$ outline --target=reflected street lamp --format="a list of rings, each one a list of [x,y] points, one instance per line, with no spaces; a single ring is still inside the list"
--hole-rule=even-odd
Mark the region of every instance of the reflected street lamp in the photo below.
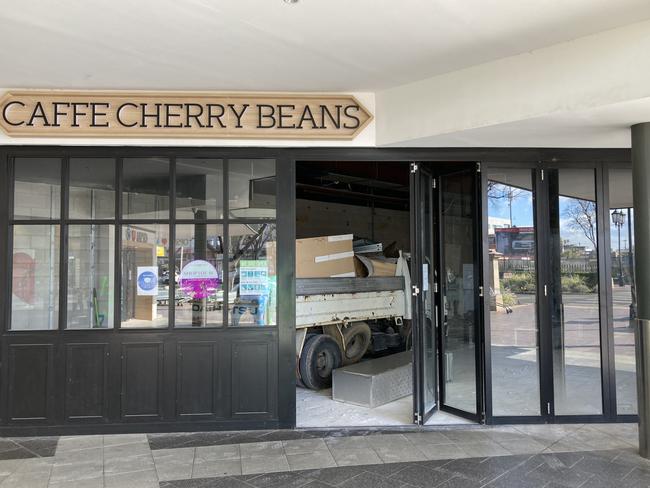
[[[625,223],[625,215],[621,209],[612,211],[611,217],[613,224],[617,227],[618,233],[618,262],[619,266],[618,281],[619,286],[624,286],[623,270],[622,266],[621,245],[621,228]]]

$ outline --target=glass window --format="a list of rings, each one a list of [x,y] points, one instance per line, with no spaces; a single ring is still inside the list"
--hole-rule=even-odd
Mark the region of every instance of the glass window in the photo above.
[[[230,322],[231,326],[253,326],[276,325],[276,303],[277,299],[276,278],[276,228],[274,223],[266,224],[229,224],[229,278],[230,284],[228,297]]]
[[[170,167],[168,158],[124,158],[123,163],[123,182],[122,209],[123,217],[129,219],[169,219]]]
[[[229,195],[229,213],[231,218],[275,218],[275,195],[276,191],[275,172],[275,160],[269,159],[231,159],[229,163],[228,189]]]
[[[224,303],[223,280],[224,276],[223,269],[223,226],[214,224],[197,223],[176,225],[175,244],[174,248],[176,264],[175,327],[217,327],[223,325]]]
[[[115,160],[110,158],[70,158],[69,179],[70,183],[69,194],[69,219],[114,219],[115,211]]]
[[[216,159],[177,159],[176,164],[176,219],[223,219],[223,161]]]
[[[115,234],[113,225],[94,225],[69,225],[68,230],[68,272],[67,295],[67,328],[113,328],[114,292],[114,286]]]
[[[632,196],[632,169],[614,169],[609,171],[609,200],[610,235],[611,249],[607,254],[609,259],[612,278],[610,283],[612,300],[612,323],[615,353],[615,369],[617,408],[617,414],[637,414],[637,408],[635,337],[634,332],[637,306],[634,270],[634,214]]]
[[[11,330],[50,330],[58,328],[59,293],[59,269],[60,225],[14,225],[13,230],[12,291],[12,305]]]
[[[121,328],[134,328],[143,327],[147,328],[168,326],[169,294],[169,229],[168,225],[150,224],[135,224],[122,226],[121,247]]]
[[[493,416],[519,416],[540,415],[539,355],[538,328],[536,313],[537,272],[536,265],[536,232],[534,214],[533,169],[489,169],[487,189],[488,217],[489,270],[487,283],[489,302],[491,339],[492,393]]]
[[[562,169],[549,171],[551,260],[549,264],[551,275],[551,324],[552,330],[555,415],[597,415],[602,413],[601,358],[597,247],[597,205],[595,193],[595,173],[593,169]]]
[[[60,219],[61,160],[53,158],[20,158],[15,158],[14,209],[14,219]]]

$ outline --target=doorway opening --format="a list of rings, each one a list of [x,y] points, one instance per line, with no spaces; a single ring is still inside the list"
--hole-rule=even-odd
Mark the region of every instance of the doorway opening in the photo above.
[[[471,258],[459,251],[457,244],[467,239],[467,230],[459,230],[457,211],[466,203],[456,195],[469,190],[465,187],[452,189],[444,202],[443,194],[433,187],[433,179],[425,183],[409,162],[381,162],[320,161],[296,163],[296,280],[297,427],[368,427],[420,424],[452,424],[476,421],[476,361],[466,361],[474,353],[476,321],[463,307],[463,297],[473,292],[458,284],[475,287],[467,264],[475,264],[473,251]],[[442,255],[460,262],[450,267],[449,277],[455,272],[458,278],[440,287],[434,276],[441,276],[439,262]],[[427,174],[457,173],[462,166],[436,164]],[[456,245],[445,246],[437,229],[441,223],[447,227]],[[448,206],[448,217],[434,218],[442,208],[434,198]],[[430,286],[423,283],[424,269],[430,270]],[[439,383],[438,372],[448,375],[446,384]],[[428,257],[422,244],[424,235],[429,242]],[[454,298],[440,302],[443,290]],[[445,391],[449,408],[439,401]],[[430,407],[423,419],[422,402]],[[476,224],[475,213],[469,213],[472,223]],[[447,365],[437,364],[444,356]],[[420,290],[423,302],[413,290]],[[472,343],[471,348],[456,345]]]

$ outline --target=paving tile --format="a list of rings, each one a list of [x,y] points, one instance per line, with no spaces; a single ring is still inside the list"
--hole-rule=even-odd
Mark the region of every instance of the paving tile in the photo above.
[[[480,488],[484,485],[480,482],[466,478],[458,476],[456,476],[436,486],[436,488]]]
[[[367,437],[367,441],[371,448],[382,448],[405,449],[410,449],[413,445],[404,435],[400,434],[389,434],[387,435],[376,435]]]
[[[481,442],[485,442],[490,440],[486,432],[487,431],[476,429],[459,429],[455,430],[446,430],[444,434],[448,438],[455,443],[459,444]]]
[[[528,474],[529,479],[530,478],[536,479],[541,482],[553,482],[569,488],[577,488],[588,482],[592,475],[573,468],[562,465],[553,465],[548,463],[544,463]]]
[[[52,468],[50,478],[51,482],[70,482],[101,477],[103,473],[103,467],[101,462],[93,461],[88,462],[83,462],[63,464],[55,464]]]
[[[127,473],[111,474],[104,474],[104,484],[105,488],[158,488],[159,484],[155,469],[146,469],[146,470],[126,472]]]
[[[370,448],[352,449],[346,449],[330,448],[331,452],[338,466],[354,466],[368,464],[378,464],[382,463],[382,460],[374,450]]]
[[[462,458],[469,456],[459,445],[453,444],[431,445],[420,444],[417,447],[425,456],[429,460],[438,460]]]
[[[381,464],[367,465],[363,465],[362,468],[365,472],[368,472],[382,476],[387,477],[398,472],[403,469],[412,465],[412,462],[394,462],[396,463]],[[445,464],[442,462],[436,462],[440,465]],[[429,463],[422,463],[425,464]]]
[[[359,449],[370,448],[371,446],[367,436],[355,436],[351,437],[329,437],[325,439],[326,444],[332,451],[342,449]]]
[[[394,479],[388,479],[388,478],[367,472],[364,472],[344,482],[339,485],[340,488],[395,488],[396,484]]]
[[[512,454],[498,443],[493,441],[486,442],[478,442],[467,444],[459,444],[460,448],[470,457],[478,457],[501,456]]]
[[[367,470],[375,468],[377,466],[347,466],[345,467],[329,468],[317,470],[313,470],[304,474],[307,477],[316,479],[331,486],[337,486],[347,480]]]
[[[271,456],[284,455],[283,443],[280,441],[272,441],[268,442],[263,442],[243,444],[239,444],[241,458],[266,457]]]
[[[450,472],[429,469],[419,465],[413,465],[400,471],[389,478],[394,481],[399,481],[417,487],[427,487],[436,486],[455,477]]]
[[[288,440],[283,441],[284,452],[288,455],[309,453],[317,451],[329,451],[328,446],[322,438],[314,438],[310,439]]]
[[[264,474],[245,480],[248,484],[258,488],[300,488],[314,481],[312,478],[309,478],[299,473],[289,472],[281,472],[277,473]]]
[[[138,454],[126,457],[112,458],[105,454],[104,465],[104,470],[105,474],[117,474],[148,470],[156,471],[151,452],[147,454]]]
[[[59,437],[55,436],[51,436],[49,437],[42,437],[12,438],[11,440],[28,451],[40,457],[49,457],[54,456],[58,443]]]
[[[424,453],[420,451],[417,447],[409,443],[407,447],[402,447],[392,448],[387,446],[385,447],[380,446],[380,447],[373,446],[373,450],[377,453],[381,460],[385,463],[408,462],[423,461],[428,460]]]
[[[425,432],[407,433],[403,435],[411,442],[416,445],[425,444],[449,444],[454,442],[443,434],[445,433],[435,431],[430,432]]]
[[[35,457],[34,453],[30,452],[29,450],[17,445],[12,443],[14,447],[0,452],[0,460],[26,459],[30,458]]]
[[[527,436],[525,438],[519,439],[509,439],[497,442],[511,454],[515,455],[522,454],[535,454],[540,453],[546,449],[549,446]]]
[[[200,446],[195,448],[195,459],[198,461],[233,460],[240,460],[240,449],[239,444],[228,444],[230,445],[208,446]]]
[[[104,435],[104,447],[108,447],[128,444],[143,443],[148,443],[148,439],[146,434],[117,434],[113,435]]]
[[[309,453],[291,454],[286,455],[291,471],[311,469],[319,469],[332,467],[336,467],[337,464],[329,450],[324,451],[320,450]]]
[[[56,453],[61,453],[67,451],[75,451],[103,447],[103,436],[99,435],[83,435],[79,436],[63,436],[59,438]]]
[[[131,443],[104,446],[104,459],[110,459],[126,458],[139,455],[150,454],[151,450],[148,443],[140,442],[135,442]]]
[[[99,477],[73,481],[50,482],[47,488],[103,488],[104,485],[103,476],[99,476]]]
[[[54,458],[54,463],[58,465],[79,463],[84,462],[91,462],[102,463],[104,458],[104,449],[100,447],[98,448],[90,448],[82,450],[70,450],[57,453]]]
[[[160,482],[160,488],[251,488],[251,485],[237,478],[231,477],[225,477],[221,478],[205,478],[199,479],[181,480]]]
[[[21,465],[25,462],[25,459],[11,459],[9,460],[0,460],[0,476],[5,477],[13,473],[19,469]]]
[[[192,477],[192,471],[194,460],[194,456],[195,448],[179,448],[175,449],[171,449],[152,451],[153,458],[157,474],[159,480],[164,481],[182,479],[188,479]]]
[[[34,472],[28,471],[24,472],[18,471],[20,472],[15,472],[4,479],[2,483],[2,488],[47,488],[50,478],[49,473],[45,472]]]
[[[223,460],[223,459],[214,460],[198,459],[196,457],[192,469],[191,478],[206,478],[213,477],[234,476],[242,474],[242,464],[239,458]]]
[[[275,455],[252,457],[244,458],[243,456],[241,460],[242,470],[242,474],[258,474],[275,472],[290,471],[290,468],[286,456],[282,454],[280,455]]]

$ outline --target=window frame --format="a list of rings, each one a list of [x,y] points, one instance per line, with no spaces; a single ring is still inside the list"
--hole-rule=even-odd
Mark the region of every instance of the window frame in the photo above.
[[[148,150],[144,148],[119,148],[115,151],[92,148],[85,150],[68,151],[64,148],[54,148],[49,151],[28,151],[25,155],[19,152],[7,154],[5,171],[7,239],[6,265],[6,304],[4,333],[16,334],[43,333],[72,333],[101,331],[105,333],[155,333],[165,331],[225,331],[235,329],[266,330],[278,328],[278,324],[258,326],[234,326],[230,324],[228,294],[230,290],[228,265],[230,261],[229,244],[230,240],[229,229],[230,224],[267,224],[278,225],[277,198],[279,193],[278,162],[283,157],[276,151],[267,151],[263,154],[217,149],[206,154],[196,153],[196,148],[162,150]],[[122,327],[122,240],[124,227],[151,224],[166,225],[169,229],[169,269],[176,269],[176,257],[173,249],[177,224],[194,224],[194,220],[176,219],[176,159],[209,159],[221,161],[223,170],[222,193],[223,219],[201,219],[200,223],[222,225],[225,251],[223,273],[224,291],[223,322],[222,326],[198,327],[175,327],[175,306],[169,306],[167,327]],[[15,330],[11,328],[12,313],[13,245],[13,229],[15,225],[59,225],[59,278],[58,329]],[[113,226],[115,245],[113,288],[114,311],[112,327],[100,328],[67,328],[68,272],[68,230],[70,225],[104,225]],[[61,161],[60,214],[58,219],[14,219],[15,170],[16,160],[24,157],[55,158]],[[125,218],[122,214],[124,188],[123,171],[124,159],[159,158],[169,160],[169,183],[167,194],[169,205],[169,216],[164,219],[141,219]],[[113,159],[115,163],[114,208],[114,218],[77,219],[69,218],[70,160],[86,158]],[[230,217],[229,198],[230,161],[243,159],[250,160],[262,159],[275,161],[275,208],[276,214],[274,218],[244,218]],[[168,303],[173,304],[176,291],[176,280],[170,280]],[[276,316],[279,305],[276,300]]]

